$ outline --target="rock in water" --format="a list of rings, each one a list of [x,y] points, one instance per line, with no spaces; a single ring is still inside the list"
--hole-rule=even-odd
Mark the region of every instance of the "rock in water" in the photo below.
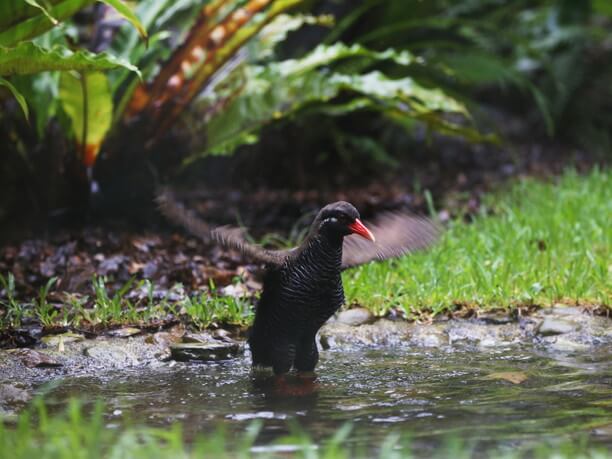
[[[218,361],[231,359],[236,357],[240,353],[242,349],[240,345],[235,343],[178,343],[170,345],[171,358],[178,361],[188,361],[192,360],[201,361]]]
[[[548,317],[543,320],[538,329],[538,333],[543,336],[547,336],[558,335],[572,332],[580,329],[580,325],[574,321],[568,320],[552,317]]]

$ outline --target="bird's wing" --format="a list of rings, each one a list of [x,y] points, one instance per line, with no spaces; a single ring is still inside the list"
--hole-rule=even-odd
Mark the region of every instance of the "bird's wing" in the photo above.
[[[375,243],[355,235],[351,235],[344,238],[343,248],[342,267],[344,269],[366,263],[373,260],[382,260],[403,255],[429,246],[437,239],[441,229],[430,219],[400,212],[387,212],[382,214],[375,220],[371,222],[365,222],[365,226],[375,235]]]
[[[162,190],[158,195],[156,199],[161,212],[167,219],[176,224],[182,225],[192,234],[201,238],[206,242],[213,242],[227,248],[238,250],[251,260],[274,265],[281,265],[291,252],[290,250],[270,250],[255,244],[249,243],[246,238],[242,229],[230,226],[212,227],[189,211],[180,203],[175,198],[171,191],[167,190]]]

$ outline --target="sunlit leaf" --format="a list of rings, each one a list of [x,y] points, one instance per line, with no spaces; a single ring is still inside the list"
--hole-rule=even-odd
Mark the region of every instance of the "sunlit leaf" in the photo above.
[[[37,8],[24,2],[24,0],[2,0],[0,3],[0,23],[4,24],[4,27],[0,27],[0,46],[13,46],[18,43],[35,37],[45,32],[54,27],[57,23],[50,20],[50,16],[56,21],[60,22],[72,16],[77,12],[86,6],[93,4],[96,0],[63,0],[55,1],[46,8],[44,12]]]
[[[297,30],[305,25],[316,25],[329,27],[333,26],[334,17],[327,15],[317,16],[302,14],[281,14],[263,28],[258,35],[256,40],[253,41],[252,46],[257,53],[255,58],[261,59],[272,54],[274,47],[285,40],[288,34],[293,31]]]
[[[35,0],[24,0],[25,2],[34,7],[39,9],[49,20],[53,25],[57,25],[59,21],[52,16],[51,15],[47,10],[46,8],[41,5]]]
[[[137,16],[134,13],[131,8],[120,0],[99,0],[115,9],[118,13],[128,21],[137,29],[139,33],[143,38],[147,38],[147,32]]]
[[[72,72],[63,72],[60,81],[59,95],[63,109],[70,118],[77,143],[82,153],[82,160],[86,166],[90,166],[94,163],[100,147],[111,125],[113,104],[107,77],[101,73],[86,73],[76,74]]]
[[[64,46],[56,46],[50,49],[43,48],[31,42],[24,42],[13,48],[6,48],[0,47],[0,75],[7,76],[13,75],[37,73],[42,71],[55,70],[100,71],[113,69],[121,67],[139,73],[136,67],[127,62],[105,53],[96,54],[85,50],[74,52]]]
[[[29,120],[29,115],[28,106],[26,101],[22,94],[8,81],[0,76],[0,85],[8,88],[16,99],[22,110],[26,119]]]

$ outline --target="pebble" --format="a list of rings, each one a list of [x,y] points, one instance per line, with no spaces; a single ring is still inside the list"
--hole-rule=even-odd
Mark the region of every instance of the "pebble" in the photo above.
[[[123,328],[122,328],[111,330],[107,333],[110,336],[121,338],[125,338],[139,334],[141,331],[140,329],[132,327],[125,327]]]
[[[111,367],[125,367],[137,365],[139,363],[137,357],[124,349],[115,345],[111,345],[104,343],[99,343],[85,349],[84,351],[84,355],[93,359],[99,363]]]
[[[541,323],[537,331],[539,335],[543,336],[547,336],[558,335],[572,332],[576,331],[580,329],[580,324],[570,320],[560,318],[550,317],[546,317]]]
[[[75,342],[79,342],[85,340],[85,336],[80,334],[69,332],[67,332],[62,334],[48,335],[41,338],[41,340],[46,346],[51,347],[56,347],[61,344],[65,344]]]
[[[41,352],[31,349],[19,349],[12,352],[18,356],[24,365],[30,368],[50,368],[63,366],[57,360],[45,353]]]
[[[368,309],[364,308],[351,308],[353,309],[342,310],[337,316],[336,321],[339,323],[348,325],[355,326],[361,325],[373,322],[375,320],[375,316]]]

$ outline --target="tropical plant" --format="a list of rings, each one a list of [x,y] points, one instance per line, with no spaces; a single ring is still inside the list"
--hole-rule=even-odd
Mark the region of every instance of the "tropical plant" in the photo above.
[[[327,38],[327,42],[342,40],[380,50],[392,47],[398,50],[407,49],[425,59],[429,65],[420,68],[422,79],[454,96],[467,105],[476,116],[481,102],[529,115],[538,107],[540,123],[550,137],[566,137],[580,145],[598,148],[603,151],[610,151],[612,139],[609,103],[612,98],[612,90],[607,83],[612,73],[610,48],[612,9],[606,0],[593,0],[578,2],[563,0],[473,0],[458,2],[447,0],[420,1],[416,0],[365,0],[342,19]]]

